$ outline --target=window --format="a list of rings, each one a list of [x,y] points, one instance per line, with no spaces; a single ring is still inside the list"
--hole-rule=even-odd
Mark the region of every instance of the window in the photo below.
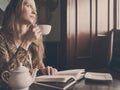
[[[117,21],[116,19],[117,23],[116,22],[117,25],[116,26],[118,27],[116,28],[120,30],[120,0],[117,0],[116,5],[117,3]]]

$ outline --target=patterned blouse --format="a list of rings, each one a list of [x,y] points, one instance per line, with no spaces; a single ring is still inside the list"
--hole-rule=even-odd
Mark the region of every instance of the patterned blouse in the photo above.
[[[18,47],[17,49],[17,47],[14,42],[15,41],[10,40],[9,38],[5,37],[3,33],[0,32],[0,76],[1,74],[4,70],[12,70],[17,66],[19,62],[22,62],[24,66],[28,67],[31,72],[32,70],[35,66],[37,63],[38,62],[34,63],[33,64],[34,58],[32,58],[32,53],[30,49],[27,50],[27,51],[21,47]],[[42,61],[41,64],[41,68],[44,68],[44,65]],[[32,47],[32,44],[29,46]],[[17,64],[14,64],[15,63]]]

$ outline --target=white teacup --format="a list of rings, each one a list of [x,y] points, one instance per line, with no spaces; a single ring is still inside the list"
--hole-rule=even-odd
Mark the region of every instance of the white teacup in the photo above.
[[[42,33],[42,35],[48,35],[50,33],[51,29],[51,25],[43,24],[39,25],[37,26],[39,26]]]

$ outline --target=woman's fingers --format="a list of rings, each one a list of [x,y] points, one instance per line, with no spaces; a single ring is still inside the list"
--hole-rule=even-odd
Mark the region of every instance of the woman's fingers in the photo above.
[[[50,66],[47,66],[46,70],[47,68],[47,74],[50,75]]]
[[[32,31],[33,39],[35,39],[35,40],[40,38],[42,34],[40,29],[39,26],[35,25],[34,27],[33,25]]]
[[[56,75],[58,71],[57,70],[57,69],[50,66],[47,66],[46,70],[47,68],[47,74],[50,75]]]
[[[54,69],[54,74],[55,76],[58,72],[58,71],[55,67]]]
[[[54,67],[53,69],[51,66],[50,71],[51,72],[50,75],[55,75]]]
[[[35,33],[36,37],[38,37],[39,38],[42,33],[41,32],[40,28],[37,26],[33,28],[33,32]]]
[[[50,66],[45,67],[47,68],[42,69],[42,74],[47,75],[55,75],[59,72],[58,71],[57,69]]]

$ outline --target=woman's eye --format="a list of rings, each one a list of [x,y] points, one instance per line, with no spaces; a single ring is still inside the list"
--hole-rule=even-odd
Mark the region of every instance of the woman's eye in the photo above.
[[[25,6],[31,9],[34,9],[36,12],[36,9],[33,5],[26,3],[25,2]]]
[[[28,4],[27,7],[32,7],[32,6]]]
[[[33,7],[29,4],[25,5],[30,8],[31,8]]]

